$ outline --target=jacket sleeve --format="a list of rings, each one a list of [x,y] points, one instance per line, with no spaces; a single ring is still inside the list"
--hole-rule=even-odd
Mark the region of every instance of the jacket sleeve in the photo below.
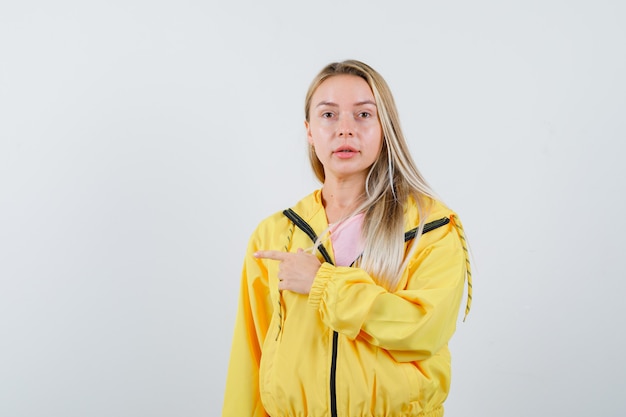
[[[361,268],[335,267],[325,262],[318,271],[309,296],[309,303],[318,308],[322,321],[329,327],[353,340],[358,338],[386,350],[398,361],[405,362],[427,359],[446,345],[454,332],[463,292],[466,269],[466,255],[454,225],[449,224],[422,236],[417,249],[407,267],[407,284],[400,290],[391,293],[378,284]]]
[[[268,417],[261,403],[259,389],[259,368],[262,348],[270,321],[272,312],[267,279],[267,271],[263,270],[260,263],[252,256],[255,247],[251,239],[245,259],[242,275],[238,305],[226,382],[222,417]]]

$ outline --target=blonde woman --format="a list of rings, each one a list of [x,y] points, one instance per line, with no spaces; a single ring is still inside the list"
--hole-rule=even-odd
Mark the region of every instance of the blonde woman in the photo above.
[[[322,185],[292,207],[271,216],[260,223],[250,239],[244,264],[222,415],[226,417],[311,417],[404,416],[441,417],[450,385],[450,354],[447,345],[455,330],[465,282],[468,278],[467,314],[471,297],[469,262],[461,224],[456,214],[437,198],[415,166],[402,133],[394,100],[385,80],[371,67],[355,59],[326,65],[311,84],[305,99],[305,125],[312,168]]]

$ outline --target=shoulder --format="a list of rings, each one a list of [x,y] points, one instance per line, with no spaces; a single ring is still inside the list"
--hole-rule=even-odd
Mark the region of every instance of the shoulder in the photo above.
[[[425,217],[425,222],[427,223],[447,218],[451,219],[456,216],[456,213],[443,202],[439,200],[424,196],[418,200],[409,196],[405,209],[406,228],[410,229],[418,226],[422,218]]]
[[[275,212],[261,220],[254,231],[253,236],[258,239],[267,240],[274,236],[284,231],[289,232],[293,226],[291,222],[283,212],[290,207],[285,208]],[[321,201],[321,194],[316,190],[303,198],[291,207],[298,215],[306,220],[312,216],[322,206]]]

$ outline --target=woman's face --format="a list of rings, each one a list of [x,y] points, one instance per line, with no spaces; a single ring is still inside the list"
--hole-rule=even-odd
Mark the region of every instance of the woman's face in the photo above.
[[[327,79],[320,84],[311,97],[309,121],[305,121],[308,141],[314,148],[317,156],[323,165],[326,179],[343,180],[358,178],[364,181],[371,165],[376,161],[382,145],[382,130],[373,93],[365,80],[357,76],[349,75],[336,75]]]

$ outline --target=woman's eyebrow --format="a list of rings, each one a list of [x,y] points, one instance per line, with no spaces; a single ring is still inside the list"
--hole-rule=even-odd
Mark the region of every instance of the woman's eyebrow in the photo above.
[[[316,106],[316,107],[327,106],[334,107],[338,107],[338,104],[335,103],[330,101],[320,101]],[[376,107],[376,105],[375,101],[369,100],[365,100],[358,102],[354,103],[355,106],[368,105],[372,105]]]
[[[376,102],[375,102],[371,100],[366,100],[359,102],[355,103],[356,106],[367,105],[367,104],[372,105],[375,107],[376,107]]]
[[[318,107],[325,106],[338,107],[338,104],[335,103],[330,101],[321,101],[315,106]]]

